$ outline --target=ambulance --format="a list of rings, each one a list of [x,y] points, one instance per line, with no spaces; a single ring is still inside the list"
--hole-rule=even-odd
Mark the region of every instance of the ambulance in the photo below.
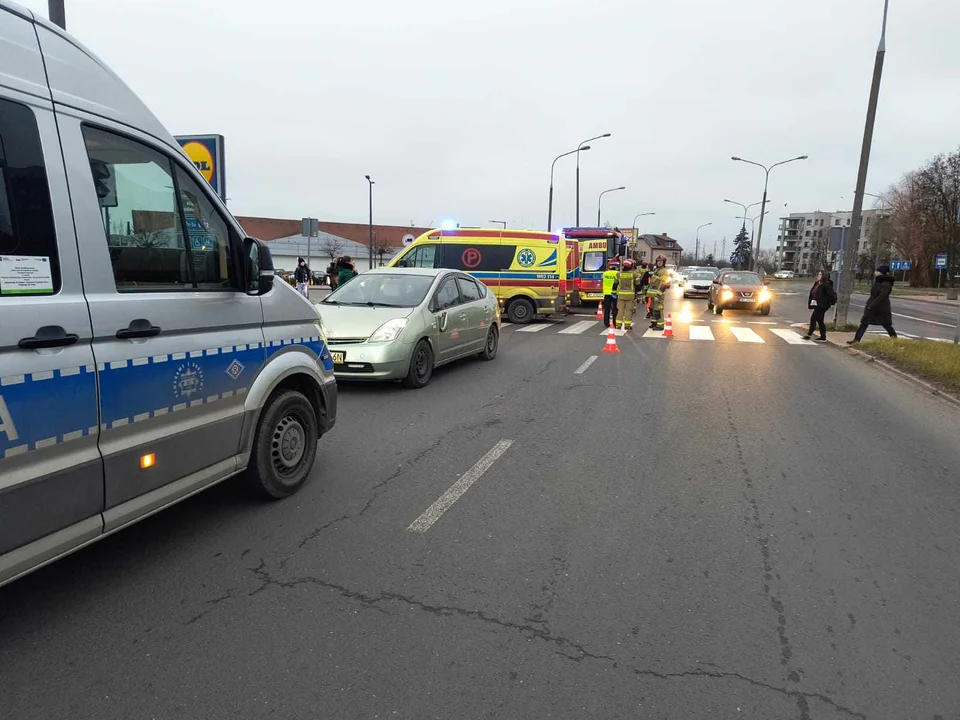
[[[548,316],[565,312],[575,295],[575,283],[579,270],[579,247],[577,241],[562,242],[557,234],[528,230],[469,228],[431,230],[417,238],[387,265],[393,267],[449,268],[463,271],[483,282],[497,297],[501,309],[512,323],[527,324],[539,315]]]
[[[626,251],[624,234],[618,228],[594,228],[567,228],[563,230],[563,236],[568,242],[572,241],[577,243],[579,251],[579,259],[574,286],[578,304],[585,302],[598,302],[602,300],[602,275],[611,259],[620,258]]]

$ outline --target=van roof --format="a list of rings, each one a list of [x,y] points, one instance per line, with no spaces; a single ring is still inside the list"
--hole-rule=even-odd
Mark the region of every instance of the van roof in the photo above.
[[[9,0],[0,0],[0,21],[10,21],[9,13],[35,25],[42,49],[51,98],[54,103],[75,108],[144,132],[179,152],[180,146],[136,94],[97,56],[73,37],[47,19]],[[15,68],[1,68],[0,75],[17,72]]]
[[[429,231],[420,236],[433,238],[438,237],[488,238],[511,237],[519,237],[531,240],[544,240],[556,242],[560,239],[558,234],[542,231],[493,228],[468,228],[446,229],[438,228]]]

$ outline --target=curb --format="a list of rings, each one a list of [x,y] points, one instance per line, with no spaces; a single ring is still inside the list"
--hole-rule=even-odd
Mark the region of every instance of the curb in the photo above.
[[[865,363],[874,364],[927,391],[931,394],[947,401],[960,408],[960,399],[942,390],[928,382],[918,377],[904,371],[868,353],[854,347],[843,347],[834,343],[830,343],[842,351],[853,357],[858,357]]]

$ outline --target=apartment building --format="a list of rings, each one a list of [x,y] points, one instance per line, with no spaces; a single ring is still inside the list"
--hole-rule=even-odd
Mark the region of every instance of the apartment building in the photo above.
[[[829,250],[829,237],[830,229],[836,227],[850,227],[853,211],[837,211],[829,212],[816,210],[811,212],[793,213],[780,219],[779,233],[777,237],[776,254],[778,269],[791,270],[800,275],[816,274],[824,265],[832,266],[836,263],[838,252]],[[875,223],[880,221],[888,211],[877,209],[864,210],[857,246],[859,254],[870,253],[869,238]]]

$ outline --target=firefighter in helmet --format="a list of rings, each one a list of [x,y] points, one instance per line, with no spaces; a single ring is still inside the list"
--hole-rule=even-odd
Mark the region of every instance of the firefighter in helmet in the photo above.
[[[667,260],[666,256],[662,254],[655,259],[654,268],[649,281],[647,292],[651,299],[652,318],[650,328],[662,330],[664,327],[664,295],[670,284],[670,272],[666,266]]]
[[[615,325],[617,318],[617,283],[619,272],[619,260],[615,258],[608,262],[607,269],[602,276],[602,288],[603,296],[602,301],[604,327],[609,327],[612,321]]]
[[[628,258],[623,261],[621,270],[618,275],[617,282],[617,310],[619,326],[625,330],[632,327],[632,320],[636,305],[636,294],[640,276],[635,268],[636,264],[633,259]]]
[[[638,314],[641,306],[645,309],[647,318],[650,317],[648,297],[647,292],[651,275],[647,261],[643,260],[640,264],[638,272],[640,278],[637,293],[637,312]]]

